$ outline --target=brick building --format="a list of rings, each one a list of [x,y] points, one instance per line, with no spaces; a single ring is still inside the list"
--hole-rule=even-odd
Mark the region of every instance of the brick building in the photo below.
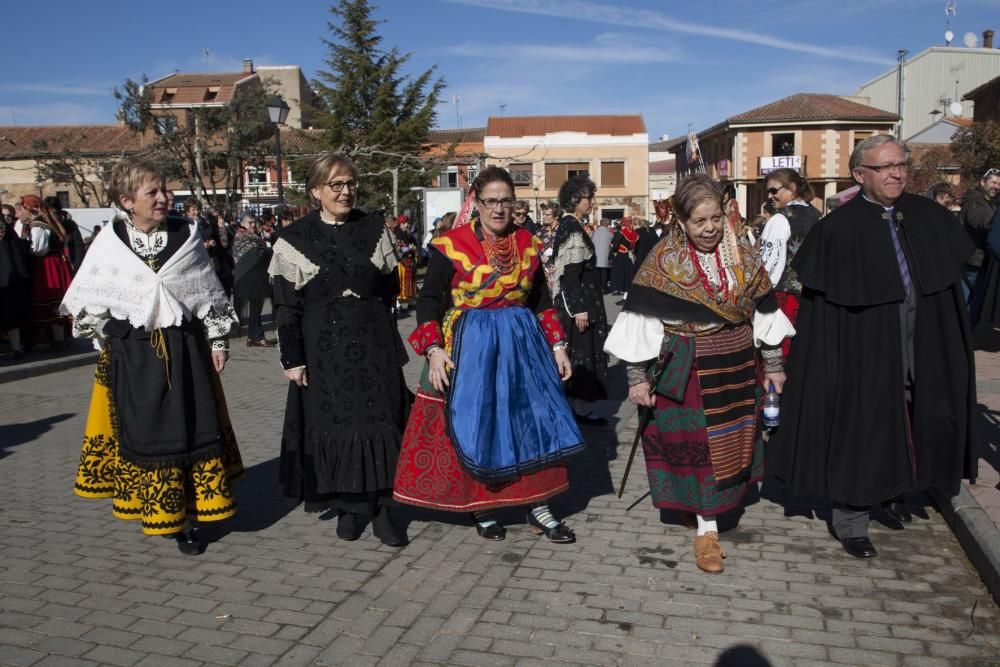
[[[649,212],[649,188],[648,136],[642,115],[601,115],[597,116],[564,116],[490,117],[484,137],[484,147],[487,163],[500,165],[509,169],[514,180],[518,198],[532,201],[534,218],[539,220],[538,203],[557,198],[559,188],[569,176],[586,172],[598,187],[595,217],[647,216]]]
[[[765,201],[764,178],[771,170],[782,167],[794,168],[809,181],[817,198],[812,202],[822,210],[825,199],[852,184],[848,166],[849,157],[857,143],[876,134],[891,134],[898,119],[896,115],[850,99],[833,95],[800,93],[731,117],[697,134],[701,160],[695,163],[688,163],[685,140],[671,142],[670,149],[676,156],[678,177],[702,170],[719,181],[735,183],[742,213],[751,218]]]

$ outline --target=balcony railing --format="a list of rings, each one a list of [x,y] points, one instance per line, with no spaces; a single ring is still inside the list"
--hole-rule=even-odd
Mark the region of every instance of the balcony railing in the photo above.
[[[269,183],[249,183],[245,185],[244,196],[250,198],[260,198],[277,197],[277,183],[267,182]],[[291,189],[304,190],[306,184],[297,182],[283,182],[283,188],[286,190]]]

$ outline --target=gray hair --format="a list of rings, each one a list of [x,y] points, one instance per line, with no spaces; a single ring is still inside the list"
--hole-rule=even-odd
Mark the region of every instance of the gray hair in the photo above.
[[[865,153],[878,147],[888,143],[893,143],[899,146],[903,150],[906,161],[910,159],[910,151],[907,145],[897,139],[893,135],[885,134],[880,135],[876,135],[864,140],[855,147],[849,159],[849,169],[852,173],[862,165]]]

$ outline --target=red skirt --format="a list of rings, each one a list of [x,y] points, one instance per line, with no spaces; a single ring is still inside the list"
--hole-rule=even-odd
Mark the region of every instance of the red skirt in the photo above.
[[[52,327],[58,325],[64,327],[66,334],[69,335],[70,319],[59,314],[59,307],[72,279],[68,261],[62,255],[53,254],[38,258],[35,267],[35,273],[32,294],[35,343],[49,343],[53,340]]]
[[[407,303],[416,299],[417,295],[416,280],[415,263],[412,258],[408,257],[401,260],[398,266],[400,289],[398,299],[402,302]]]
[[[795,325],[799,308],[799,300],[797,295],[791,293],[776,291],[775,296],[777,302],[780,309],[787,317],[793,326]],[[787,359],[793,338],[788,336],[782,343],[782,348],[783,356]]]
[[[473,479],[457,458],[454,447],[447,435],[442,399],[429,395],[422,390],[417,392],[404,435],[397,467],[393,497],[401,503],[439,510],[457,512],[479,511],[503,507],[524,505],[544,501],[568,489],[569,485],[568,468],[564,465],[557,465],[496,485],[488,485]]]

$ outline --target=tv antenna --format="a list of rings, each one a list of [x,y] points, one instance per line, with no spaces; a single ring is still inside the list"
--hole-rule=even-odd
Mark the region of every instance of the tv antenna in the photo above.
[[[456,113],[457,125],[458,129],[462,129],[462,117],[460,111],[460,104],[461,100],[460,96],[456,94],[453,98],[453,101],[456,107]]]

